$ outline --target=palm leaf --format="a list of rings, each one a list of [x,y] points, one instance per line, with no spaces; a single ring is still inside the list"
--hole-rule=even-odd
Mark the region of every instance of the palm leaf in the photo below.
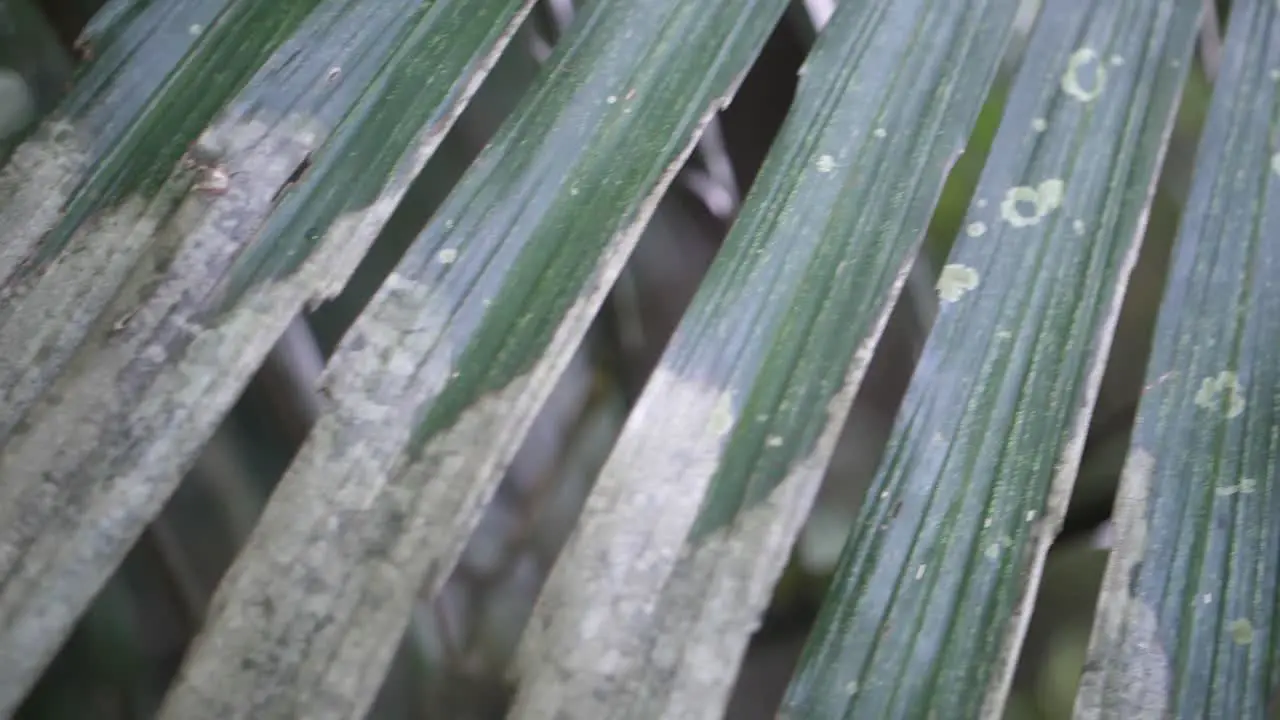
[[[493,61],[530,2],[514,0],[361,3],[338,0],[263,3],[250,0],[119,2],[105,8],[80,45],[95,58],[63,105],[0,171],[0,299],[0,633],[0,713],[17,702],[85,606],[159,508],[272,344],[307,301],[335,293]]]
[[[1063,519],[1128,272],[1133,265],[1193,44],[1201,5],[1197,0],[1127,3],[1048,0],[1038,19],[962,232],[938,281],[941,309],[818,621],[784,703],[785,717],[995,717],[1001,711],[1047,549]]]
[[[961,151],[1001,57],[1017,3],[1000,0],[972,3],[885,1],[841,5],[805,64],[795,103],[732,231],[641,398],[590,499],[576,536],[557,564],[524,640],[514,717],[709,717],[721,706],[735,676],[739,659],[805,518],[870,356],[910,266],[949,168]]]
[[[1234,3],[1220,74],[1195,164],[1196,172],[1177,241],[1115,511],[1117,538],[1105,575],[1088,661],[1077,699],[1076,717],[1276,717],[1280,672],[1277,624],[1280,619],[1280,489],[1276,486],[1280,439],[1276,350],[1280,345],[1280,297],[1275,280],[1280,270],[1280,240],[1276,210],[1280,179],[1280,156],[1273,131],[1278,105],[1276,68],[1280,67],[1280,13],[1273,2],[1243,0]]]
[[[268,505],[246,549],[222,582],[207,622],[162,710],[162,717],[350,716],[365,713],[420,589],[433,596],[456,562],[464,541],[651,214],[706,122],[727,100],[786,6],[784,0],[716,0],[712,2],[600,0],[589,5],[550,58],[538,82],[416,240],[334,354],[325,379],[326,408]]]

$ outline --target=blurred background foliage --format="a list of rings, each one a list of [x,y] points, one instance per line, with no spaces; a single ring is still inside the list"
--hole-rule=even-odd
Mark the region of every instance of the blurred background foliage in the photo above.
[[[732,104],[717,118],[662,203],[582,347],[533,428],[445,591],[435,603],[421,603],[371,717],[387,720],[501,718],[506,696],[504,668],[542,582],[629,410],[714,255],[790,104],[800,63],[836,0],[797,0],[768,42]],[[516,103],[574,14],[573,0],[542,0],[451,133],[423,171],[341,296],[298,319],[276,347],[167,506],[96,600],[18,715],[35,720],[151,717],[219,580],[316,416],[314,381],[332,349],[427,219]],[[1106,558],[1108,518],[1180,207],[1185,197],[1196,140],[1206,112],[1216,63],[1216,26],[1209,22],[1184,97],[1140,257],[1122,314],[1070,514],[1049,559],[1006,716],[1011,719],[1068,718],[1092,621],[1093,601]],[[917,263],[854,406],[813,515],[744,665],[728,718],[771,718],[883,445],[934,312],[934,275],[957,233],[1001,116],[1006,91],[1038,2],[1025,0],[1014,40],[966,151],[953,169]],[[72,78],[77,59],[74,38],[103,0],[0,0],[0,159],[52,108]]]

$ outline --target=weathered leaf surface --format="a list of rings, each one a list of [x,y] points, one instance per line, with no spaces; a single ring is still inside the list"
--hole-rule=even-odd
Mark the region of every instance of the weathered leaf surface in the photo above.
[[[1182,220],[1115,511],[1117,537],[1106,574],[1076,708],[1078,718],[1270,718],[1280,711],[1280,627],[1280,360],[1280,150],[1274,130],[1280,105],[1280,12],[1271,0],[1235,1],[1213,100],[1197,156],[1193,184]]]
[[[747,643],[806,516],[872,351],[917,249],[949,168],[962,150],[1002,54],[1018,2],[1006,0],[959,3],[928,0],[879,0],[841,5],[805,64],[795,103],[733,230],[647,387],[595,488],[579,530],[558,562],[524,638],[518,669],[520,687],[512,718],[719,718]]]
[[[784,703],[784,718],[842,718],[999,717],[1046,551],[1062,521],[1128,272],[1133,266],[1200,15],[1200,0],[1155,0],[1144,2],[1048,0],[1038,19],[963,230],[938,283],[942,308],[896,422],[889,446],[844,553],[818,623]]]
[[[337,291],[532,3],[528,0],[431,0],[160,1],[111,3],[85,36],[84,51],[96,58],[64,105],[0,170],[0,668],[0,715],[17,701],[87,603],[176,485],[182,472],[281,332],[306,302]]]
[[[524,433],[567,362],[661,195],[679,168],[704,124],[728,97],[785,8],[786,0],[600,0],[589,4],[547,63],[544,74],[415,242],[337,350],[325,378],[326,407],[237,562],[230,570],[161,715],[176,719],[302,716],[313,718],[363,716],[422,586],[432,595],[444,580]]]

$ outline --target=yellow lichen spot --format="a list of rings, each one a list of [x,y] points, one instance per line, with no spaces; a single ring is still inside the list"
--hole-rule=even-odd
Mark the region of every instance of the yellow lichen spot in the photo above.
[[[974,237],[974,238],[982,236],[986,232],[987,228],[986,224],[980,221],[976,221],[969,224],[966,228],[966,234],[970,237]]]
[[[1075,233],[1079,235],[1084,235],[1086,230],[1086,225],[1081,219],[1077,219],[1072,222],[1072,227]]]
[[[1272,155],[1270,164],[1272,171],[1279,175],[1280,175],[1280,152]]]
[[[1252,624],[1246,618],[1237,618],[1230,623],[1229,629],[1232,639],[1235,644],[1243,646],[1251,644],[1253,640],[1254,632]]]
[[[836,165],[835,160],[830,154],[824,154],[817,158],[816,165],[818,172],[823,173],[829,173],[833,171]]]
[[[886,129],[882,127],[878,127],[872,133],[874,137],[882,139],[886,137],[887,133]]]
[[[1001,215],[1012,227],[1019,228],[1037,224],[1040,220],[1061,205],[1064,191],[1064,183],[1059,179],[1050,179],[1042,182],[1035,188],[1028,186],[1018,186],[1009,189],[1001,205]],[[1025,214],[1021,206],[1029,206],[1030,214]]]
[[[1046,119],[1042,117],[1036,117],[1031,122],[1032,130],[1038,133],[1041,133],[1047,130],[1048,124]]]
[[[722,394],[719,398],[712,410],[709,422],[709,427],[714,435],[723,436],[732,428],[734,420],[734,414],[731,400],[728,394]]]
[[[960,299],[964,294],[978,286],[979,278],[978,274],[973,268],[958,264],[948,264],[942,269],[937,284],[937,291],[940,299],[946,302],[954,302]]]
[[[1082,102],[1090,102],[1100,96],[1105,85],[1106,77],[1106,70],[1097,53],[1091,48],[1084,47],[1077,50],[1069,57],[1067,69],[1061,79],[1062,90],[1070,96]],[[1086,88],[1082,81],[1082,73],[1091,68],[1093,72],[1092,82],[1086,82],[1092,87]]]
[[[1221,410],[1224,396],[1227,404],[1223,415],[1228,419],[1237,417],[1243,412],[1245,405],[1244,395],[1236,373],[1229,371],[1222,371],[1218,375],[1208,377],[1204,379],[1194,399],[1196,405],[1209,410]]]
[[[437,254],[437,258],[440,263],[446,265],[450,265],[456,261],[458,254],[458,250],[451,248],[446,248],[440,250]]]

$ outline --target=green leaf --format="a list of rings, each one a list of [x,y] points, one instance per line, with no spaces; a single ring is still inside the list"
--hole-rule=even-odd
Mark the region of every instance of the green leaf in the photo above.
[[[786,0],[598,0],[587,6],[549,60],[542,76],[423,231],[337,350],[326,374],[324,412],[268,505],[249,545],[227,574],[201,640],[196,641],[161,715],[171,718],[358,715],[365,712],[421,588],[430,596],[442,585],[507,464],[578,343],[657,203],[686,157],[704,124],[727,100],[784,9]]]
[[[336,293],[510,37],[533,0],[241,1],[160,0],[111,3],[85,36],[84,51],[96,57],[64,104],[0,170],[0,547],[0,715],[15,703],[66,634],[75,618],[152,518],[276,339],[307,302]]]
[[[1280,708],[1280,629],[1280,485],[1280,362],[1280,287],[1280,155],[1274,130],[1280,105],[1280,14],[1272,0],[1235,1],[1219,76],[1195,163],[1196,172],[1177,239],[1135,426],[1115,508],[1116,540],[1105,577],[1088,660],[1077,698],[1077,717],[1272,718]]]
[[[1201,13],[1199,0],[1108,1],[1048,0],[1038,20],[963,230],[939,279],[940,311],[819,619],[784,703],[784,718],[999,717],[1044,559],[1063,517],[1128,273],[1132,269]]]
[[[841,5],[806,62],[793,107],[722,250],[650,381],[600,479],[578,531],[558,562],[524,638],[519,664],[521,686],[513,717],[687,717],[723,707],[745,648],[809,508],[871,354],[914,256],[950,166],[962,150],[1003,52],[1018,2],[1003,0],[963,3],[922,0],[880,0]]]

